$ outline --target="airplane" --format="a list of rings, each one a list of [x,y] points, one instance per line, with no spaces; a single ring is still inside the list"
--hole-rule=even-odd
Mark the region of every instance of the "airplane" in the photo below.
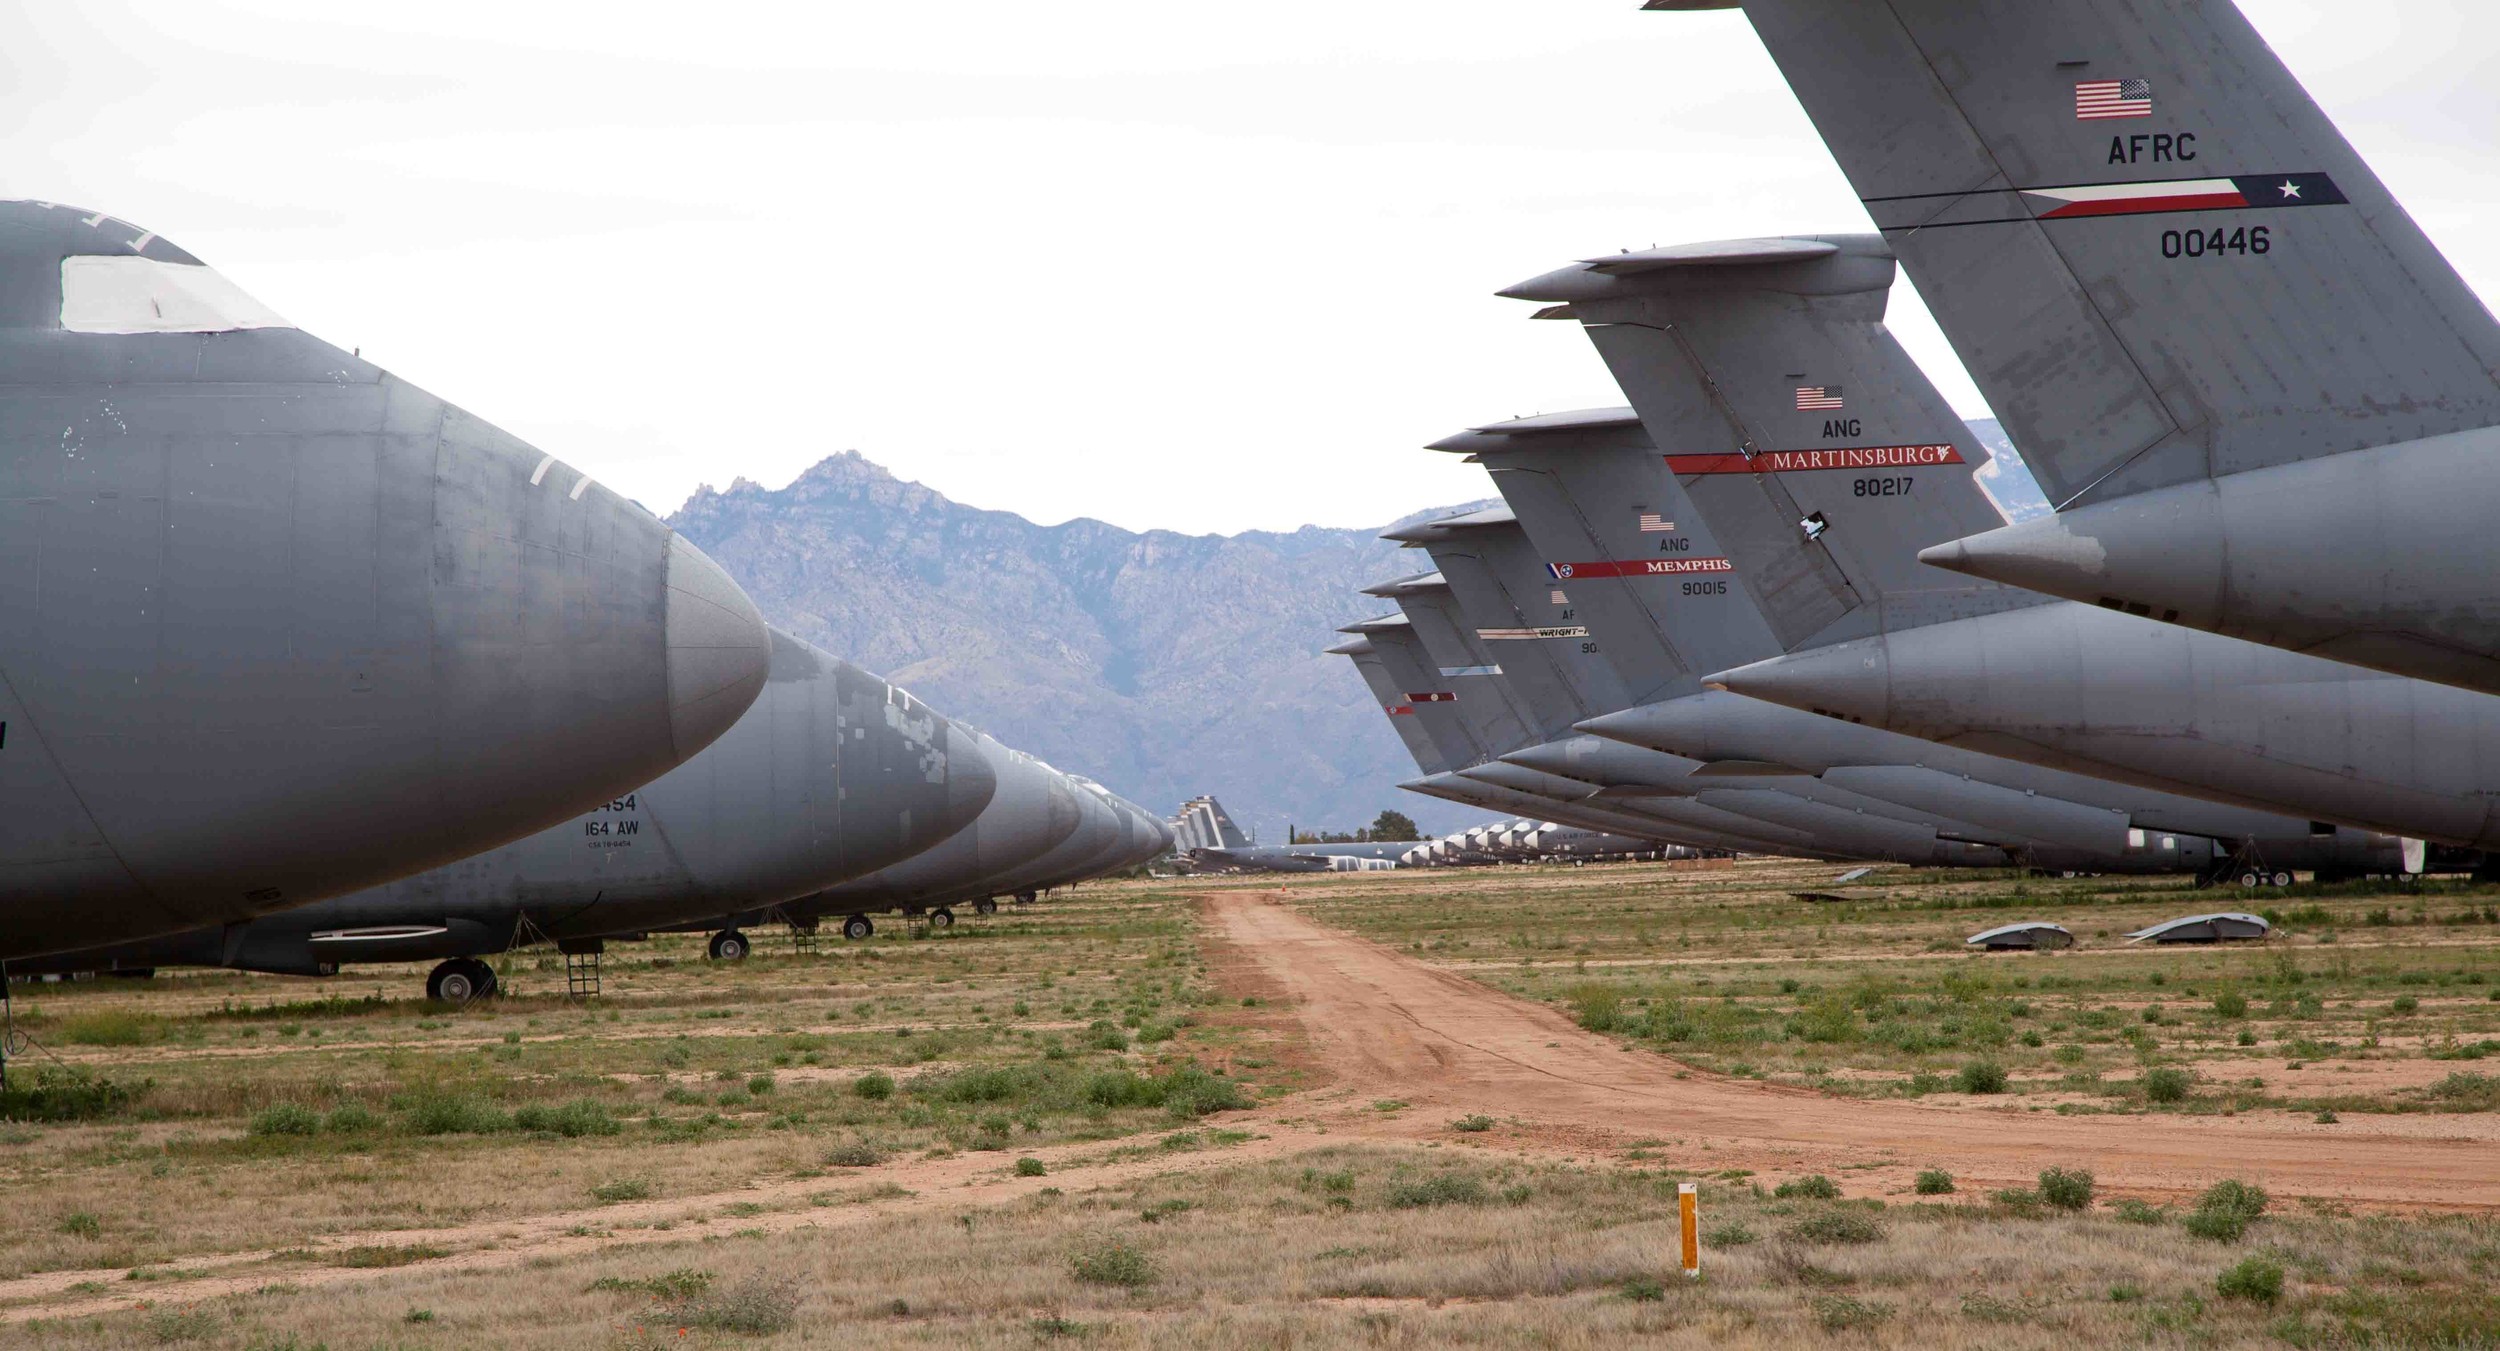
[[[1500,696],[1483,684],[1484,671],[1451,677],[1425,646],[1404,613],[1345,626],[1365,640],[1364,649],[1347,653],[1393,720],[1410,717],[1432,743],[1433,758],[1419,761],[1424,777],[1400,784],[1410,791],[1498,811],[1518,812],[1593,829],[1721,851],[1830,857],[1809,833],[1678,798],[1601,797],[1595,785],[1499,761],[1500,734],[1517,726],[1494,706]]]
[[[2004,867],[2012,860],[2005,848],[1964,835],[1958,837],[1919,816],[1790,774],[1764,780],[1749,774],[1743,782],[1704,779],[1688,787],[1680,781],[1705,766],[1678,762],[1675,767],[1686,771],[1672,787],[1639,795],[1639,806],[1648,810],[1701,808],[1799,832],[1828,850],[1851,856],[1939,866]],[[1572,734],[1574,721],[1589,714],[1532,677],[1538,665],[1509,656],[1494,662],[1483,634],[1512,631],[1508,617],[1471,622],[1444,576],[1434,573],[1366,590],[1395,599],[1447,676],[1455,667],[1479,670],[1483,689],[1509,700],[1524,734],[1503,739],[1502,754],[1528,749]],[[1532,782],[1562,777],[1497,758],[1494,763],[1461,771],[1463,775],[1537,792]],[[1504,643],[1505,648],[1583,647],[1579,639],[1530,638],[1526,643]],[[1392,538],[1432,539],[1427,527],[1390,533]],[[1601,785],[1574,784],[1574,792],[1596,793]],[[1594,654],[1575,651],[1573,656],[1599,663]]]
[[[1212,797],[1202,797],[1185,804],[1180,817],[1212,836],[1215,842],[1190,845],[1181,854],[1182,863],[1194,871],[1233,869],[1245,871],[1308,872],[1361,870],[1364,864],[1383,863],[1393,867],[1402,856],[1414,848],[1418,841],[1314,843],[1260,846],[1251,843]]]
[[[2080,0],[1963,0],[1873,5],[1854,0],[1745,0],[1742,10],[2057,510],[2052,517],[1927,542],[1925,563],[2113,610],[2484,693],[2500,692],[2499,485],[2487,468],[2500,446],[2500,324],[2229,0],[2148,0],[2119,7]],[[1728,6],[1653,0],[1653,10]]]
[[[997,775],[971,736],[885,680],[776,629],[769,683],[745,715],[708,748],[660,777],[557,827],[460,862],[368,890],[241,922],[111,948],[56,954],[26,963],[25,972],[143,970],[179,965],[327,976],[347,965],[439,960],[425,983],[428,997],[455,1005],[497,991],[496,973],[480,958],[548,941],[576,957],[601,953],[605,939],[778,902],[909,859],[976,821],[992,799]],[[733,929],[713,938],[714,958],[743,957],[747,941]]]
[[[2248,808],[2306,826],[2307,843],[2275,826],[2236,868],[2278,880],[2296,867],[2379,873],[2389,848],[2414,872],[2432,862],[2429,844],[2481,849],[2500,840],[2484,787],[2500,767],[2500,703],[2474,692],[2398,677],[1919,566],[1918,549],[2003,519],[1974,481],[1977,443],[1881,324],[1892,272],[1887,244],[1864,235],[1711,242],[1595,259],[1507,288],[1506,295],[1552,305],[1585,327],[1655,444],[1673,446],[1675,503],[1642,506],[1710,526],[1736,566],[1730,577],[1772,624],[1770,634],[1693,656],[1710,683],[1743,695],[2080,775]],[[1669,749],[1730,748],[1702,705],[1612,715],[1583,729]],[[2249,840],[2164,816],[2159,828]],[[1802,389],[1838,398],[1841,408],[1814,407]]]
[[[163,236],[108,215],[48,202],[0,202],[0,355],[11,374],[0,394],[0,961],[227,924],[387,883],[532,834],[649,781],[702,750],[737,721],[764,686],[771,645],[756,607],[716,564],[650,513],[534,447],[287,322]]]

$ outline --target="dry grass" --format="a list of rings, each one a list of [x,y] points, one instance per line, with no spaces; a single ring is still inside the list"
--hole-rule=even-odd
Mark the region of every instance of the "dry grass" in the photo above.
[[[2196,1239],[2177,1225],[2125,1224],[2100,1211],[2019,1219],[1978,1203],[1897,1204],[1879,1213],[1861,1201],[1770,1201],[1745,1184],[1704,1183],[1705,1220],[1770,1233],[1842,1214],[1880,1218],[1881,1237],[1850,1243],[1776,1241],[1709,1250],[1699,1284],[1671,1274],[1673,1173],[1443,1160],[1426,1148],[1359,1148],[954,1212],[926,1212],[845,1231],[734,1239],[462,1277],[392,1272],[346,1292],[260,1290],[184,1313],[188,1343],[213,1348],[467,1342],[553,1348],[635,1345],[1025,1346],[1070,1338],[1105,1346],[1446,1345],[1757,1347],[1809,1344],[1832,1332],[1869,1331],[1884,1343],[1948,1349],[2090,1345],[2484,1345],[2500,1333],[2500,1306],[2487,1281],[2499,1232],[2489,1221],[2352,1219],[2308,1213],[2265,1217],[2236,1245]],[[130,1313],[36,1329],[45,1346],[88,1349],[150,1341],[151,1314]],[[1516,1204],[1400,1207],[1398,1187],[1431,1176],[1465,1176],[1489,1195],[1524,1189]],[[2221,1274],[2254,1257],[2287,1273],[2277,1302],[2219,1294]],[[404,1340],[410,1311],[427,1311],[425,1342]],[[1149,1223],[1146,1214],[1177,1200],[1189,1205]]]
[[[2360,883],[2279,891],[2191,890],[2183,879],[2045,878],[1885,867],[1849,885],[1847,904],[1800,902],[1792,892],[1830,885],[1832,866],[1750,859],[1729,870],[1679,872],[1652,867],[1530,868],[1359,877],[1296,892],[1316,917],[1528,997],[1564,1005],[1583,1025],[1718,1071],[1866,1097],[2005,1092],[2067,1111],[2240,1111],[2268,1105],[2306,1112],[2494,1110],[2500,1090],[2500,887],[2437,879],[2406,892]],[[2263,945],[2146,948],[2119,936],[2156,919],[2217,908],[2259,909],[2278,919],[2278,936]],[[1963,936],[2020,917],[2065,922],[2082,944],[2068,953],[1980,955],[1962,948]]]
[[[1704,1177],[1705,1279],[1672,1273],[1674,1174],[1639,1147],[1591,1164],[1556,1164],[1520,1121],[1433,1114],[1430,1145],[1278,1145],[1230,1128],[1231,1103],[1269,1103],[1313,1085],[1286,1014],[1209,974],[1184,893],[1120,884],[919,939],[890,924],[871,942],[712,967],[693,936],[611,954],[607,998],[586,1009],[556,999],[562,971],[523,956],[504,977],[520,996],[454,1013],[413,998],[419,971],[364,972],[327,984],[217,975],[20,990],[20,1014],[66,1060],[145,1090],[88,1120],[2,1126],[0,1279],[61,1271],[44,1300],[109,1297],[116,1311],[0,1330],[0,1346],[196,1346],[213,1351],[474,1345],[556,1348],[850,1346],[1667,1346],[2490,1345],[2500,1340],[2500,1223],[2478,1217],[2351,1217],[2279,1201],[2230,1240],[2190,1232],[2197,1205],[2001,1203],[1978,1185],[1928,1200],[1867,1198],[1860,1173],[1840,1172],[1840,1199],[1766,1196],[1748,1177]],[[1297,897],[1323,917],[1700,1064],[1853,1094],[1922,1092],[1983,1057],[2007,1070],[2006,1101],[2070,1110],[2219,1112],[2266,1100],[2351,1111],[2492,1111],[2500,1094],[2469,1048],[2500,1035],[2488,926],[2437,923],[2481,894],[2433,893],[2415,925],[2406,899],[2293,896],[2329,917],[2264,950],[2105,950],[2096,932],[2223,901],[2139,882],[1877,873],[1858,905],[1806,906],[1786,894],[1830,869],[1751,864],[1713,874],[1644,866],[1292,880]],[[2008,960],[1929,951],[1975,928],[2035,911],[2068,921],[2095,951]],[[2292,1050],[2353,1084],[2342,1094],[2234,1081],[2283,1078]],[[235,1276],[235,1294],[127,1307],[202,1270]],[[2193,1071],[2184,1102],[2153,1105],[2130,1086],[2148,1066]],[[2247,1259],[2285,1271],[2273,1302],[2217,1287]]]

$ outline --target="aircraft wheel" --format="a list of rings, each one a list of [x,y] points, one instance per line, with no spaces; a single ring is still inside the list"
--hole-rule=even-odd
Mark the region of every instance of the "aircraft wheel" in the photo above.
[[[715,961],[743,961],[751,952],[751,941],[740,931],[731,929],[719,932],[711,937],[708,947],[709,956]]]
[[[842,931],[845,938],[856,941],[869,938],[874,932],[873,922],[865,915],[851,915],[844,921]]]
[[[467,959],[452,959],[440,963],[429,975],[426,988],[429,999],[456,1006],[464,1005],[484,993],[476,971],[477,964]]]
[[[1037,892],[1026,891],[1017,893],[1014,897],[1015,903],[1021,905],[1033,903],[1037,898]]]
[[[2262,884],[2265,879],[2264,875],[2252,870],[2248,870],[2239,874],[2238,881],[2239,886],[2243,888],[2252,889]]]
[[[990,897],[981,897],[974,902],[975,914],[986,916],[995,914],[998,908],[996,900]]]
[[[500,994],[500,983],[499,976],[490,964],[476,959],[468,959],[478,986],[478,997],[492,997]]]
[[[950,928],[954,922],[954,916],[949,908],[939,907],[928,912],[928,921],[933,929],[943,929]]]
[[[2289,871],[2277,871],[2272,874],[2270,881],[2274,887],[2283,888],[2293,885],[2295,876]]]

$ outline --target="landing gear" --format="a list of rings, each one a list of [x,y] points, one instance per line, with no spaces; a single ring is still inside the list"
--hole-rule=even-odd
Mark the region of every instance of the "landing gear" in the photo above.
[[[1037,899],[1037,893],[1033,891],[1023,891],[1015,894],[1014,898],[1015,904],[1026,905],[1034,903]]]
[[[499,983],[493,969],[484,962],[471,958],[456,958],[443,961],[429,974],[426,993],[430,999],[455,1006],[465,1005],[473,1000],[495,994]]]
[[[751,942],[746,935],[735,929],[727,929],[712,935],[708,945],[708,954],[712,960],[733,962],[745,960],[751,950]]]
[[[2244,889],[2252,890],[2262,887],[2285,888],[2294,884],[2294,874],[2285,870],[2270,871],[2254,868],[2247,868],[2239,872],[2236,879],[2238,886]]]
[[[934,929],[944,929],[951,928],[955,918],[951,910],[945,907],[939,907],[928,911],[927,918],[929,925]]]
[[[982,916],[994,915],[998,908],[995,898],[985,896],[977,899],[974,903],[975,914]]]
[[[843,922],[842,931],[845,938],[854,941],[865,940],[874,934],[874,924],[866,915],[856,914],[848,917]]]
[[[2287,888],[2294,884],[2294,876],[2290,871],[2278,870],[2273,872],[2270,879],[2271,885],[2277,888]]]

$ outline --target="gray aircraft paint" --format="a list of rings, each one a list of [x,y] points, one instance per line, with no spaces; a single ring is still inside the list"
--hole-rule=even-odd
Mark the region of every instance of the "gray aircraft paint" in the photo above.
[[[780,906],[781,918],[804,925],[825,916],[878,912],[927,905],[943,905],[1008,892],[995,884],[1013,881],[1013,874],[1040,861],[1076,833],[1084,818],[1073,783],[1037,759],[980,734],[975,741],[999,785],[990,802],[973,822],[938,845],[907,860]],[[763,915],[743,921],[760,924]]]
[[[1325,650],[1327,654],[1347,656],[1354,664],[1418,768],[1428,775],[1443,772],[1453,767],[1415,715],[1415,708],[1387,677],[1386,672],[1368,637],[1356,637]]]
[[[1731,637],[1763,651],[1772,640],[1740,590],[1681,599],[1683,619],[1670,626],[1656,606],[1698,576],[1702,585],[1723,574],[1674,572],[1652,577],[1595,572],[1551,582],[1542,592],[1526,583],[1535,559],[1636,559],[1646,547],[1677,564],[1716,556],[1706,514],[1691,510],[1651,442],[1627,409],[1525,419],[1445,439],[1438,448],[1477,454],[1519,515],[1478,513],[1397,532],[1420,539],[1453,533],[1488,547],[1506,581],[1498,601],[1522,631],[1549,626],[1569,614],[1587,618],[1603,652],[1641,687],[1663,694],[1699,688],[1688,673],[1660,678],[1677,658],[1671,630],[1708,655],[1727,654]],[[1828,788],[1828,801],[1914,823],[1940,821],[1953,836],[2031,850],[2044,865],[2120,870],[2193,866],[2210,856],[2210,848],[2152,852],[2132,843],[2121,814],[2038,797],[2039,771],[2019,764],[1994,767],[2028,786],[2018,791],[1969,784],[1966,774],[1915,774],[1916,761],[1937,758],[1934,747],[1896,736],[1888,739],[1904,770],[1882,781],[1902,796],[1866,791],[1876,780],[1834,781],[1807,788],[1808,796]],[[1582,736],[1510,753],[1511,762],[1623,789],[1641,785],[1720,793],[1702,802],[1760,809],[1767,800],[1723,796],[1735,790],[1800,784],[1771,778],[1757,784],[1710,783],[1708,776],[1797,774],[1780,755],[1758,743],[1747,757],[1711,755],[1709,765]],[[1809,743],[1831,739],[1820,720],[1758,706],[1756,711]],[[1432,553],[1452,588],[1471,577],[1462,560],[1438,547]],[[1543,528],[1545,548],[1518,532],[1531,517]],[[1558,661],[1585,660],[1573,645],[1563,645]],[[1623,670],[1625,650],[1647,666]],[[1781,806],[1779,817],[1793,823],[1797,813]],[[1553,602],[1552,588],[1565,588],[1563,604]]]
[[[1623,693],[1591,640],[1571,635],[1575,626],[1536,624],[1553,606],[1549,594],[1523,602],[1524,573],[1545,571],[1509,509],[1500,508],[1424,523],[1386,535],[1424,549],[1440,568],[1430,579],[1401,582],[1392,589],[1430,648],[1432,640],[1417,610],[1437,610],[1448,625],[1474,636],[1478,650],[1503,652],[1501,680],[1525,706],[1546,744],[1596,713],[1622,707]],[[2007,860],[1999,848],[1973,848],[1969,842],[2021,846],[2035,841],[1993,839],[1976,826],[1906,809],[1798,774],[1738,786],[1687,784],[1700,804],[1813,834],[1821,820],[1828,845],[1908,862],[2000,866]],[[1651,787],[1666,774],[1654,770],[1639,780]],[[1591,709],[1589,697],[1614,701],[1609,708]],[[1813,805],[1805,808],[1775,799],[1782,795]]]
[[[769,644],[755,608],[716,566],[645,511],[500,430],[270,315],[165,239],[102,214],[18,201],[0,204],[0,346],[11,374],[0,401],[0,959],[236,921],[416,873],[538,831],[678,765],[735,722],[764,683]]]
[[[1767,473],[1657,473],[1648,489],[1628,487],[1643,457],[1614,432],[1564,458],[1534,452],[1606,423],[1602,411],[1505,425],[1516,453],[1485,433],[1438,443],[1443,449],[1479,452],[1507,493],[1517,483],[1526,525],[1563,536],[1539,547],[1629,550],[1637,544],[1627,521],[1591,517],[1584,541],[1546,499],[1565,487],[1587,502],[1634,490],[1683,524],[1683,489],[1754,478],[1791,480],[1828,525],[1817,543],[1836,543],[1862,607],[1851,620],[1910,634],[2019,627],[2013,616],[2064,604],[1985,581],[1927,576],[1901,566],[1921,544],[2000,516],[1976,485],[1976,442],[1889,337],[1849,337],[1837,331],[1852,325],[1881,329],[1882,292],[1849,290],[1873,285],[1879,240],[1844,238],[1788,241],[1832,247],[1832,252],[1790,257],[1764,239],[1653,249],[1635,271],[1594,272],[1614,260],[1562,270],[1510,289],[1530,299],[1569,298],[1569,313],[1584,323],[1682,333],[1682,344],[1663,368],[1641,363],[1636,343],[1599,342],[1618,378],[1641,394],[1640,417],[1658,444],[1683,447],[1697,464],[1737,440],[1757,447],[1753,463],[1789,466]],[[2274,728],[2248,752],[2206,742],[2230,735],[2231,719],[2217,715],[2191,745],[2164,748],[2165,762],[2208,761],[2213,773],[2201,783],[1969,741],[1955,744],[1998,755],[1947,761],[1928,750],[1859,733],[1835,749],[1830,731],[1797,726],[1801,756],[1924,766],[2015,789],[2135,812],[2159,810],[2158,824],[2137,815],[2134,826],[2211,835],[2236,846],[2254,841],[2283,866],[2347,867],[2400,850],[2395,841],[2313,835],[2308,822],[2327,819],[2368,832],[2387,830],[2384,819],[2334,809],[2347,794],[2287,793],[2283,775],[2251,794],[2252,759],[2304,738],[2321,758],[2355,752],[2349,721]],[[1803,457],[1761,457],[1774,435],[1800,440],[1809,428],[1783,419],[1829,417],[1792,408],[1793,365],[1769,379],[1722,360],[1764,360],[1761,346],[1721,343],[1717,330],[1749,327],[1770,335],[1795,327],[1819,332],[1834,360],[1812,379],[1846,389],[1847,437],[1835,438],[1837,469]],[[1714,623],[1721,598],[1674,595],[1644,577],[1637,595],[1668,610],[1656,621],[1717,662],[1757,661],[1770,652],[1710,639],[1734,631]],[[1690,754],[1702,711],[1662,704],[1590,723],[1588,729]],[[2195,635],[2206,661],[2283,673],[2339,671],[2355,682],[2384,678],[2216,636]],[[1952,448],[1922,465],[1847,467],[1863,447]],[[1719,736],[1721,752],[1779,760],[1787,744],[1768,735],[1782,721],[1755,713],[1744,752]],[[2265,816],[2142,799],[2146,787],[2265,809]],[[1956,794],[1949,784],[1893,778],[1931,811]],[[2037,778],[2035,764],[2137,785],[2113,797],[2107,783]],[[1718,528],[1723,492],[1690,497],[1695,524]],[[2406,741],[2423,733],[2383,719],[2366,735]],[[1853,298],[1848,311],[1797,323],[1836,294]],[[2421,692],[2448,707],[2474,700],[2451,690]],[[1905,484],[1907,495],[1862,494],[1860,485]],[[1906,576],[1916,589],[1897,604],[1889,587]],[[2193,672],[2174,664],[2167,673],[2192,686]],[[1782,695],[1776,701],[1812,711],[1819,705]],[[1505,473],[1504,468],[1541,465],[1540,475]]]
[[[1714,829],[1721,834],[1776,839],[1784,829],[1823,851],[1917,863],[2001,866],[2007,861],[2002,851],[1941,841],[1933,825],[1882,817],[1870,804],[1838,791],[1824,792],[1807,780],[1788,780],[1789,794],[1752,789],[1697,792],[1689,800],[1649,797],[1614,804],[1627,811]],[[1507,750],[1569,733],[1568,708],[1539,708],[1494,661],[1451,591],[1436,574],[1371,589],[1391,592],[1426,649],[1444,670],[1471,669],[1485,672],[1476,678],[1504,701],[1513,719],[1537,729],[1533,742],[1487,735],[1486,744]],[[1497,761],[1460,770],[1464,776],[1528,792],[1563,797],[1588,796],[1585,785]],[[1849,802],[1807,799],[1852,798]]]
[[[578,819],[474,857],[379,887],[235,924],[96,952],[54,955],[28,968],[70,970],[195,964],[316,975],[343,964],[405,961],[495,953],[536,940],[564,940],[654,929],[795,897],[916,855],[975,821],[993,797],[995,776],[972,737],[889,683],[786,634],[774,632],[770,681],[743,718],[702,752],[653,781]]]
[[[2469,688],[2500,692],[2500,538],[2490,529],[2500,492],[2485,468],[2500,440],[2500,326],[2228,0],[2134,3],[2016,0],[1747,0],[1744,11],[2060,514],[1930,549],[1928,562],[2166,621]],[[2080,117],[2084,81],[2140,82],[2124,117]]]
[[[1814,853],[1811,839],[1783,828],[1768,827],[1693,804],[1592,804],[1593,786],[1547,781],[1560,795],[1549,799],[1427,768],[1427,778],[1400,786],[1425,794],[1499,810],[1530,810],[1595,829],[1623,832],[1706,848],[1761,853]],[[1410,623],[1401,615],[1352,624],[1345,631],[1363,633],[1372,644],[1369,663],[1357,663],[1379,697],[1436,693],[1437,670]],[[1465,719],[1469,703],[1453,699],[1413,701],[1409,715],[1441,749],[1441,759],[1453,765],[1485,767],[1494,757]]]

